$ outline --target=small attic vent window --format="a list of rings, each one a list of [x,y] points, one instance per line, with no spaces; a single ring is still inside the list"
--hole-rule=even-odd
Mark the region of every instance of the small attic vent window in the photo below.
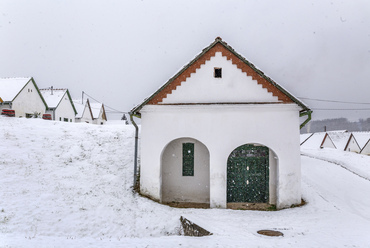
[[[217,78],[222,78],[222,68],[214,68],[214,77]]]

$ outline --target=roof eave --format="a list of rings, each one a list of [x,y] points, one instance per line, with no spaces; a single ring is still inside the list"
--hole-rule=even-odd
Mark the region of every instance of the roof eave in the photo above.
[[[218,43],[222,41],[221,40],[220,38],[216,38],[216,40],[211,44],[207,47],[203,49],[201,53],[200,53],[191,61],[186,65],[172,77],[156,91],[142,102],[142,103],[133,108],[130,112],[130,114],[135,115],[141,116],[140,111],[152,98],[160,92],[169,84],[174,80],[180,75],[189,67],[194,63],[202,56]]]
[[[77,115],[77,111],[75,107],[72,99],[68,89],[67,88],[66,92],[69,98],[69,100],[71,104],[74,111],[75,115]]]
[[[201,53],[200,53],[191,61],[186,65],[172,77],[156,91],[142,102],[142,103],[134,107],[129,113],[132,115],[141,116],[140,111],[143,107],[168,85],[173,81],[192,65],[201,57],[211,49],[218,43],[222,44],[224,47],[249,66],[255,71],[262,77],[286,95],[295,103],[303,109],[299,112],[312,112],[312,110],[282,87],[278,84],[256,67],[250,62],[238,53],[230,46],[219,37],[217,37],[214,42],[207,47],[203,49]]]

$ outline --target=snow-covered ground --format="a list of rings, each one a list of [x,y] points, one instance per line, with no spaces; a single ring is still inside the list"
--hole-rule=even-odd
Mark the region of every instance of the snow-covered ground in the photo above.
[[[132,193],[134,130],[132,126],[126,126],[121,122],[109,122],[103,126],[80,123],[68,123],[29,119],[10,118],[0,117],[0,247],[370,247],[370,199],[367,194],[370,190],[370,157],[328,149],[302,148],[302,192],[307,204],[303,207],[271,212],[218,209],[178,209],[164,206]],[[202,238],[180,236],[180,216],[186,217],[214,234]],[[260,229],[271,229],[283,232],[285,237],[269,237],[256,234]]]

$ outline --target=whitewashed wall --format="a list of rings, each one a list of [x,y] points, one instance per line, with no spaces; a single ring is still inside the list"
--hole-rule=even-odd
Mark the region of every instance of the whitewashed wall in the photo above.
[[[55,120],[58,121],[64,121],[64,117],[68,119],[68,122],[75,122],[75,113],[73,109],[72,105],[68,96],[66,92],[63,97],[57,107],[55,111]]]
[[[98,117],[94,119],[93,124],[104,125],[106,122],[105,118],[104,120],[103,117],[103,107],[101,107],[99,113]]]
[[[209,151],[210,157],[210,205],[214,208],[226,208],[227,176],[227,158],[233,150],[241,145],[249,143],[257,143],[269,147],[277,158],[275,171],[277,180],[269,183],[276,183],[276,194],[270,197],[276,198],[277,208],[287,207],[301,202],[301,191],[300,187],[301,173],[300,169],[299,122],[299,107],[295,104],[247,104],[243,105],[212,105],[170,106],[146,105],[141,111],[142,115],[141,148],[141,168],[140,183],[142,193],[161,201],[161,155],[167,144],[176,139],[186,137],[197,139],[205,145]]]
[[[209,183],[210,179],[209,152],[205,146],[200,142],[194,139],[186,138],[180,138],[169,143],[165,148],[162,155],[162,161],[161,202],[169,202],[173,201],[184,202],[209,203],[210,199]],[[182,176],[182,143],[194,143],[194,176]]]
[[[31,114],[36,113],[34,112],[40,113],[40,117],[41,116],[45,113],[46,109],[46,107],[41,98],[41,97],[37,91],[37,90],[32,81],[29,81],[23,89],[14,100],[12,104],[12,109],[15,110],[16,117],[26,117],[26,113]]]
[[[354,138],[354,136],[350,136],[350,138],[348,142],[348,145],[346,151],[359,153],[361,150],[359,146]]]
[[[223,102],[279,102],[278,98],[274,96],[249,76],[238,68],[219,52],[217,54],[204,64],[184,82],[168,95],[162,102],[166,104],[171,103],[200,103]],[[216,78],[213,76],[215,67],[218,68],[222,68],[222,78]]]
[[[336,147],[331,139],[329,135],[327,135],[325,139],[321,145],[320,148],[331,148],[336,149]]]
[[[87,104],[85,104],[82,115],[78,122],[94,123],[93,122],[93,121],[90,110],[89,109]]]

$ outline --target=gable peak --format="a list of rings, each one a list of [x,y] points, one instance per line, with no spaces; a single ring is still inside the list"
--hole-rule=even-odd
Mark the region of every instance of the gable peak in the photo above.
[[[304,110],[308,110],[310,109],[306,106],[282,87],[275,82],[238,53],[220,37],[216,37],[214,41],[199,54],[163,85],[152,95],[139,105],[132,109],[132,112],[138,113],[143,106],[147,104],[155,105],[157,104],[161,104],[163,100],[174,90],[189,78],[191,74],[196,72],[199,68],[213,57],[214,57],[216,52],[221,52],[222,56],[227,58],[233,64],[237,66],[237,68],[244,72],[264,88],[274,96],[278,98],[279,102],[286,103],[295,103],[300,106]]]

